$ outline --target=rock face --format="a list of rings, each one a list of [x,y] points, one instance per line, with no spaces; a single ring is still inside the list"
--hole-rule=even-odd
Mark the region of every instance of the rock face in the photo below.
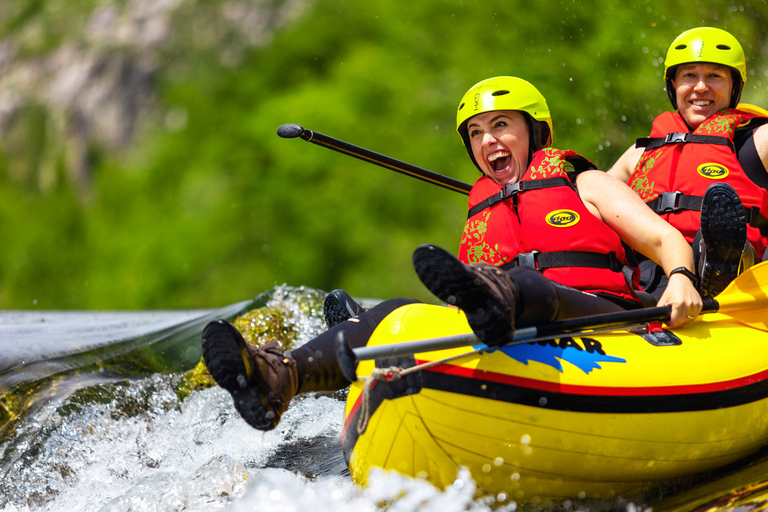
[[[171,109],[167,113],[157,100],[156,85],[158,76],[180,66],[193,74],[196,57],[200,52],[218,54],[221,66],[236,66],[243,51],[250,47],[267,45],[276,29],[288,22],[302,10],[303,0],[274,1],[252,0],[206,2],[202,5],[194,0],[104,0],[90,12],[60,12],[65,8],[47,5],[34,14],[13,24],[15,28],[0,42],[0,135],[11,178],[16,182],[45,191],[53,187],[64,174],[86,199],[89,194],[94,151],[120,151],[132,142],[142,121],[161,122],[170,130],[183,129],[186,118],[185,112]],[[56,21],[57,30],[51,35],[51,24]]]

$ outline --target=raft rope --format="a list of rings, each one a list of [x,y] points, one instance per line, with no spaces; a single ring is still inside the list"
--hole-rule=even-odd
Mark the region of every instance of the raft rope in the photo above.
[[[363,393],[360,416],[357,425],[357,433],[360,435],[365,432],[371,415],[370,406],[370,392],[375,381],[386,382],[398,380],[410,374],[452,361],[491,350],[527,343],[533,343],[541,341],[548,341],[565,337],[577,337],[602,334],[623,331],[633,332],[648,329],[649,323],[569,333],[555,334],[529,338],[509,343],[501,347],[481,347],[471,351],[434,361],[427,362],[405,369],[395,366],[391,366],[387,368],[374,368],[369,377],[358,377],[358,381],[364,381]]]

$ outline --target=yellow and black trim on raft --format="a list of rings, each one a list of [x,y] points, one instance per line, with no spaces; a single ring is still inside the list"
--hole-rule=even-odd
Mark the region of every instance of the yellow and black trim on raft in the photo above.
[[[410,374],[399,380],[375,381],[366,395],[362,379],[351,386],[345,410],[342,443],[353,479],[364,485],[370,468],[378,467],[429,480],[441,488],[454,482],[459,467],[466,466],[481,489],[522,502],[564,498],[607,497],[632,494],[649,485],[723,466],[752,453],[768,443],[768,334],[764,317],[768,280],[734,300],[745,300],[743,309],[705,315],[683,328],[661,337],[626,331],[565,336],[553,340],[519,344],[475,353],[468,347],[422,353],[393,360],[362,361],[356,371],[363,379],[377,367],[409,367],[471,353]],[[369,346],[471,332],[464,314],[453,308],[414,303],[396,310],[381,323],[371,338]],[[733,284],[719,297],[739,293]],[[367,406],[369,420],[360,423],[360,417]]]

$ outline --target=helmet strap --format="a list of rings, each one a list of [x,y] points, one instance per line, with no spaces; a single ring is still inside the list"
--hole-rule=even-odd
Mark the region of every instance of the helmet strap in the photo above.
[[[468,154],[472,162],[482,175],[484,174],[474,156],[466,127],[466,122],[459,131],[460,134],[463,141]]]
[[[673,83],[672,79],[666,78],[666,87],[667,93],[672,105],[674,110],[678,110],[676,95],[676,90]]]
[[[530,136],[529,137],[529,150],[528,167],[532,163],[534,153],[547,146],[551,134],[548,126],[543,122],[535,120],[530,114],[524,113],[525,116],[528,123]]]
[[[529,140],[528,155],[528,159],[526,167],[529,167],[532,161],[534,152],[538,150],[538,146],[537,141],[540,136],[539,131],[540,131],[536,123],[531,116],[526,113],[525,115],[529,130]]]
[[[736,70],[732,70],[733,82],[733,87],[730,104],[730,108],[736,108],[738,104],[744,88],[745,84],[742,80],[740,73]]]

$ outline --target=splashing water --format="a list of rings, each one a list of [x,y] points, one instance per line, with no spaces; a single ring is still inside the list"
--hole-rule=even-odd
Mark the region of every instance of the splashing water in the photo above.
[[[373,470],[368,487],[362,489],[353,485],[348,479],[333,477],[310,481],[300,476],[285,472],[264,472],[257,477],[244,497],[228,509],[235,512],[310,510],[314,512],[360,512],[385,509],[390,511],[451,512],[465,511],[478,512],[491,510],[489,500],[475,500],[476,487],[466,471],[460,471],[454,485],[441,492],[427,482],[406,478],[394,473]],[[513,503],[494,510],[512,512],[517,508]]]
[[[245,491],[247,484],[286,442],[337,438],[343,402],[329,397],[305,397],[287,412],[279,429],[266,433],[257,432],[240,419],[232,406],[230,395],[218,388],[204,390],[179,403],[175,393],[178,377],[156,375],[149,378],[100,386],[93,402],[81,404],[83,393],[77,393],[54,411],[43,411],[25,427],[38,431],[32,440],[16,446],[3,457],[15,459],[2,484],[2,490],[8,502],[3,511],[20,510],[207,510],[215,506],[222,507]]]
[[[352,483],[339,445],[345,393],[307,394],[295,398],[276,430],[264,433],[250,428],[236,413],[230,395],[219,387],[202,390],[180,401],[176,390],[183,373],[124,377],[80,373],[69,378],[69,388],[78,390],[58,399],[54,392],[51,399],[25,418],[10,437],[0,443],[0,468],[4,473],[0,488],[0,511],[204,511],[219,509],[239,511],[298,510],[302,509],[347,511],[390,509],[435,511],[490,510],[484,501],[475,501],[475,485],[467,474],[460,475],[456,485],[443,493],[427,483],[383,472],[371,475],[369,486],[363,490]],[[317,298],[320,291],[282,286],[274,289],[264,306],[282,309],[297,334],[295,344],[302,345],[325,329]]]
[[[235,512],[266,512],[310,510],[314,512],[405,511],[431,512],[548,510],[544,507],[519,506],[505,496],[481,496],[467,471],[460,470],[453,485],[442,491],[424,481],[382,471],[371,472],[365,489],[352,484],[339,441],[346,393],[308,393],[295,398],[276,430],[261,432],[250,428],[236,413],[229,394],[217,386],[195,392],[182,400],[177,390],[184,372],[120,375],[97,371],[75,373],[66,378],[68,392],[50,392],[50,398],[20,421],[10,436],[0,438],[0,512],[63,511],[186,511],[229,510]],[[314,289],[277,287],[260,304],[283,310],[296,334],[296,346],[305,343],[325,329],[322,318],[322,293]],[[643,508],[617,499],[583,506],[566,502],[551,510],[612,510],[634,512]],[[199,346],[199,335],[188,343]],[[728,485],[744,485],[744,478]]]

